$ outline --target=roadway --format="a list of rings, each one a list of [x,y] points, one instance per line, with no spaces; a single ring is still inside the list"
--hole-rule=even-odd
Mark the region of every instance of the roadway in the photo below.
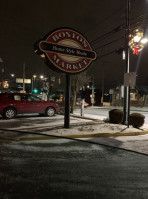
[[[102,199],[106,198],[115,199],[132,199],[130,198],[139,199],[148,199],[148,174],[147,169],[148,161],[148,157],[142,154],[132,152],[89,142],[70,139],[56,138],[49,136],[44,136],[45,140],[23,140],[8,140],[0,144],[0,199],[6,199],[29,199],[34,198],[41,199],[48,198],[53,199],[57,198],[66,199],[95,199],[97,198]],[[16,132],[14,136],[16,138],[22,136],[22,132]],[[29,135],[33,137],[35,135],[31,134]]]

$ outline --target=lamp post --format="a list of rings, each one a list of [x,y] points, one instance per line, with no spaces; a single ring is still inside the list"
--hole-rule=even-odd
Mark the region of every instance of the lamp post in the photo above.
[[[131,36],[132,37],[130,40],[130,8],[130,0],[127,0],[127,7],[126,24],[126,41],[125,39],[126,48],[125,53],[126,51],[126,64],[125,73],[129,75],[130,71],[129,69],[130,58],[129,54],[130,46],[133,51],[133,55],[134,54],[138,55],[141,50],[143,49],[144,45],[144,44],[148,42],[148,40],[147,38],[143,38],[143,32],[136,30],[134,35]],[[129,121],[130,105],[130,84],[128,83],[129,85],[127,86],[125,86],[124,93],[124,114],[123,123],[128,125],[129,128]]]
[[[91,98],[92,102],[92,107],[94,103],[94,96],[95,98],[94,93],[94,88],[95,90],[94,85],[94,75],[92,75],[92,100]]]
[[[33,74],[32,81],[32,93],[33,93],[35,82],[35,78],[38,76],[34,75]]]
[[[10,90],[12,91],[14,89],[14,85],[16,88],[15,79],[15,75],[16,74],[12,73],[8,75],[10,75],[10,79],[9,77],[8,82],[9,84],[8,85]]]
[[[129,54],[129,41],[130,25],[130,0],[127,0],[127,7],[126,22],[126,37],[125,39],[126,49],[125,53],[126,51],[126,62],[125,73],[129,73],[129,60],[130,62],[129,57],[130,59]],[[129,126],[129,115],[130,109],[129,111],[130,107],[129,105],[130,99],[130,87],[128,86],[126,86],[124,90],[124,115],[123,122],[124,124],[128,124]]]
[[[4,75],[4,68],[2,68],[2,72],[1,85],[1,93],[3,93],[3,87]]]
[[[91,96],[90,94],[91,102],[92,106],[93,106],[95,97],[95,93],[94,90],[95,92],[94,81],[94,75],[91,75],[92,81],[91,82],[91,86],[89,85],[86,86],[88,87],[86,88],[91,89]]]
[[[23,67],[23,93],[25,93],[25,68],[26,64],[24,62]]]

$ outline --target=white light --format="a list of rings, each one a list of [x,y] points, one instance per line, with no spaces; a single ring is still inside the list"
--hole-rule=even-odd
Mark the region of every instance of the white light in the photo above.
[[[34,80],[37,76],[35,75],[33,75]]]
[[[134,39],[134,42],[139,42],[141,38],[141,37],[137,35],[138,36],[136,36],[132,39]]]
[[[39,77],[42,79],[45,77],[42,75]]]
[[[148,41],[148,39],[147,38],[143,38],[141,41],[141,43],[146,44]]]
[[[122,59],[125,60],[126,58],[126,54],[124,50],[123,49],[122,55]]]

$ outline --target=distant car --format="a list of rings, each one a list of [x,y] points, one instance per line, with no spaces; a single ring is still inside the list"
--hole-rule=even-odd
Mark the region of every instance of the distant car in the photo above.
[[[44,114],[49,117],[53,116],[53,115],[59,111],[59,105],[53,102],[45,101],[35,96],[35,95],[23,93],[0,93],[0,113],[4,118],[9,119],[14,118],[17,114],[34,113]]]

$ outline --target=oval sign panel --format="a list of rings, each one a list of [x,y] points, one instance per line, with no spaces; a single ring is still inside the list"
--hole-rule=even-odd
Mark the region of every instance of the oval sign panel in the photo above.
[[[40,41],[39,46],[40,51],[41,51],[45,54],[48,59],[55,67],[61,71],[68,73],[77,73],[81,72],[87,68],[90,64],[92,61],[96,59],[96,53],[92,50],[90,45],[86,39],[79,33],[71,29],[66,29],[62,28],[64,29],[59,29],[49,34],[45,40]]]

